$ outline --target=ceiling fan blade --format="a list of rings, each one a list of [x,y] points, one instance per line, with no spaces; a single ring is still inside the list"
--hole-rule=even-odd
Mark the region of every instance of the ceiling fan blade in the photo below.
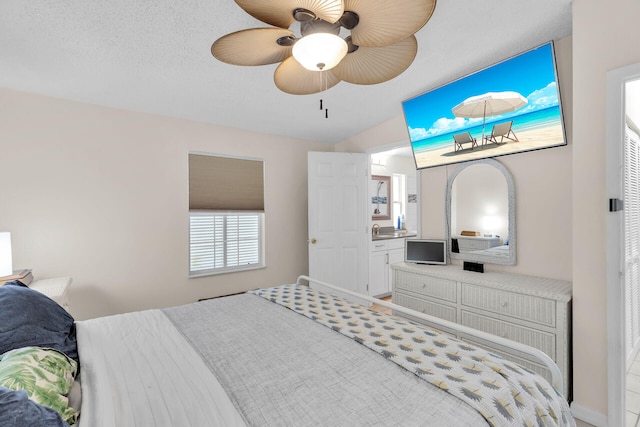
[[[359,17],[359,24],[350,31],[354,43],[359,46],[377,47],[390,45],[416,33],[429,20],[433,13],[436,5],[436,0],[400,0],[396,1],[380,0],[345,0],[345,10],[356,12]]]
[[[286,29],[276,28],[257,28],[244,30],[232,33],[222,37],[215,41],[211,47],[211,51],[214,57],[221,61],[235,65],[253,66],[270,64],[280,62],[291,56],[293,42],[289,46],[277,44],[278,39],[290,37],[295,38],[294,33]]]
[[[274,76],[274,81],[277,87],[284,92],[291,94],[298,95],[312,94],[323,91],[336,85],[341,80],[333,72],[333,70],[323,71],[310,71],[301,66],[292,56],[280,64],[276,70]]]
[[[417,39],[412,35],[390,46],[376,47],[367,47],[361,46],[355,51],[347,54],[345,58],[335,67],[331,70],[341,79],[350,83],[367,85],[370,84],[377,84],[389,80],[397,76],[407,69],[413,61],[417,53]]]
[[[344,9],[342,0],[235,0],[238,5],[248,13],[254,17],[268,24],[283,28],[287,28],[294,22],[293,11],[300,8],[308,10],[314,13],[316,17],[331,23],[335,23],[342,16]]]

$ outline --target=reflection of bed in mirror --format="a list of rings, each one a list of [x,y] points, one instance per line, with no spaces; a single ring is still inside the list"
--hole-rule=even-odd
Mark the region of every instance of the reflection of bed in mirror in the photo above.
[[[459,251],[459,253],[467,253],[471,252],[478,253],[475,251],[487,250],[494,247],[501,245],[501,239],[498,237],[468,236],[457,236]]]
[[[508,244],[508,239],[503,242],[501,238],[497,236],[488,237],[482,236],[458,236],[457,238],[459,253],[464,254],[469,254],[475,256],[509,257],[510,248]]]
[[[483,249],[473,250],[471,254],[478,255],[488,256],[503,257],[509,257],[509,251],[510,249],[508,244],[502,245],[492,247],[487,249]]]

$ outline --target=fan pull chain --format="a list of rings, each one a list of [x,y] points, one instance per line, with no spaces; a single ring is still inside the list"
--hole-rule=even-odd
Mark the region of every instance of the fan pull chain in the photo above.
[[[328,118],[328,109],[326,108],[324,108],[325,118]],[[322,112],[323,108],[323,101],[324,100],[320,99],[320,109]]]
[[[324,71],[320,71],[320,83],[321,91],[326,91],[327,89],[328,83],[325,72]],[[321,111],[324,109],[324,114],[326,119],[328,119],[328,108],[327,108],[323,108],[323,99],[321,99],[320,98],[319,107]]]
[[[325,92],[328,88],[328,79],[326,73],[326,71],[322,71],[322,72],[324,79],[324,90]],[[325,108],[325,119],[328,119],[328,108]]]

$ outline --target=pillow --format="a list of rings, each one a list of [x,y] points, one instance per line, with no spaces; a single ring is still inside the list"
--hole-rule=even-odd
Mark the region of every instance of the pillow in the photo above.
[[[77,414],[69,405],[68,395],[72,387],[77,370],[77,363],[63,354],[55,350],[35,347],[27,347],[10,351],[2,355],[0,362],[0,386],[18,391],[23,389],[31,400],[43,406],[49,407],[59,413],[62,418],[69,424],[73,424],[77,418]]]
[[[40,292],[31,289],[16,280],[0,287],[0,350],[0,354],[15,349],[31,346],[50,348],[60,351],[79,363],[77,348],[75,324],[72,316],[60,305]]]
[[[80,411],[82,401],[81,386],[77,376],[76,382],[75,380],[68,395],[69,405],[74,411],[79,413]]]
[[[64,421],[57,412],[50,408],[42,406],[30,400],[26,392],[13,390],[0,386],[0,425],[5,426],[53,427],[69,427],[69,424]]]

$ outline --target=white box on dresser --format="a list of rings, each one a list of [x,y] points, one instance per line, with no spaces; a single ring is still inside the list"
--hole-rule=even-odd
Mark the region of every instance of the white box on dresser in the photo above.
[[[567,398],[571,399],[571,310],[572,282],[501,272],[476,273],[463,270],[460,265],[423,265],[404,263],[392,264],[393,276],[392,301],[420,312],[477,329],[538,348],[551,357],[559,367],[564,378],[565,388],[562,392]],[[435,326],[439,329],[457,336],[462,339],[477,344],[550,378],[548,370],[527,356],[478,339]]]

